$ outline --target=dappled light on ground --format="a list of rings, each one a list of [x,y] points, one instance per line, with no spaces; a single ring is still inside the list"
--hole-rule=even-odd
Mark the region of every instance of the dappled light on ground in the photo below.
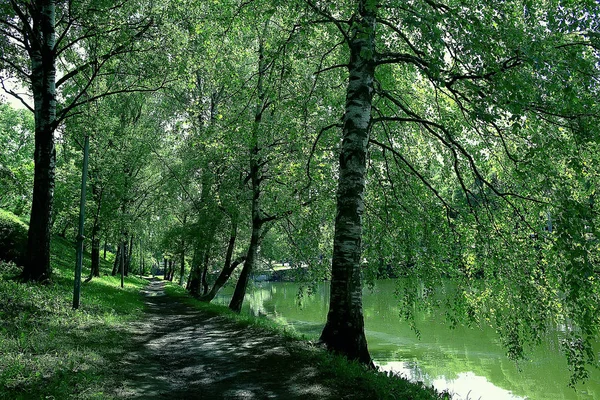
[[[299,361],[294,356],[294,346],[301,346],[279,336],[250,328],[243,328],[225,318],[204,313],[163,294],[164,282],[152,281],[144,292],[146,297],[148,318],[134,326],[137,338],[131,351],[123,361],[126,367],[123,376],[125,380],[117,393],[118,397],[142,399],[298,399],[314,398],[325,399],[356,398],[352,393],[340,393],[329,376],[324,376],[313,366]]]

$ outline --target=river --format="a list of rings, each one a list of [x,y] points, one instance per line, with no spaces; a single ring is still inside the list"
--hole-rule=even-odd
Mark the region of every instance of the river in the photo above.
[[[365,288],[363,299],[366,334],[370,353],[374,360],[382,369],[395,371],[414,381],[422,381],[437,388],[454,394],[454,399],[487,400],[565,400],[600,399],[600,370],[593,370],[587,383],[578,386],[576,391],[568,387],[569,372],[564,358],[558,348],[560,332],[555,332],[546,343],[532,350],[527,360],[517,364],[507,358],[494,330],[490,328],[472,329],[461,327],[453,328],[437,313],[420,312],[415,319],[420,332],[419,338],[404,320],[398,317],[399,310],[394,294],[396,283],[392,281],[377,281],[373,288]],[[328,308],[328,284],[319,284],[312,296],[303,298],[301,305],[297,298],[299,283],[273,283],[255,283],[246,294],[243,312],[266,316],[281,324],[292,325],[297,331],[317,339],[324,325]],[[226,305],[234,288],[224,288],[214,302]]]

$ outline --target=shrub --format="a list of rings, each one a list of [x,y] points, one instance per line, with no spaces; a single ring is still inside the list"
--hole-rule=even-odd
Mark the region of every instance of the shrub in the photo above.
[[[28,226],[20,220],[17,216],[7,211],[0,209],[0,259],[8,261],[12,261],[18,264],[21,263],[26,250]]]

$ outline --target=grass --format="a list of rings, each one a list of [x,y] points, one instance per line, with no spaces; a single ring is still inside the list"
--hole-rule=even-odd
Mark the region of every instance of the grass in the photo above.
[[[124,288],[120,289],[120,276],[110,277],[111,264],[101,259],[101,277],[82,285],[81,305],[79,310],[72,310],[73,282],[75,259],[74,244],[57,237],[52,240],[52,261],[53,270],[52,283],[48,285],[18,283],[10,278],[18,274],[19,270],[14,264],[0,262],[0,358],[0,399],[111,399],[111,389],[119,385],[114,364],[129,342],[129,334],[125,325],[142,317],[143,301],[138,291],[148,282],[134,277],[126,278]],[[84,267],[90,265],[89,254],[84,258]]]
[[[251,315],[243,313],[235,313],[225,306],[209,303],[199,301],[189,295],[187,291],[182,287],[172,282],[166,281],[165,292],[169,296],[177,298],[181,302],[188,304],[209,314],[214,315],[224,316],[236,322],[241,327],[250,327],[262,329],[268,332],[274,332],[291,340],[308,340],[307,336],[299,334],[293,327],[278,324],[270,319],[255,317]]]
[[[289,341],[300,345],[289,348],[299,362],[317,366],[333,385],[353,393],[364,393],[363,398],[374,399],[433,400],[450,399],[450,395],[438,392],[434,389],[423,384],[411,382],[395,374],[368,369],[356,362],[350,362],[345,358],[326,351],[321,347],[314,345],[308,341],[306,336],[298,333],[291,327],[282,325],[263,317],[256,317],[246,314],[236,314],[224,306],[204,303],[189,296],[185,290],[177,285],[167,282],[165,289],[166,294],[210,314],[223,316],[237,323],[241,327],[249,327],[272,334],[281,335]]]

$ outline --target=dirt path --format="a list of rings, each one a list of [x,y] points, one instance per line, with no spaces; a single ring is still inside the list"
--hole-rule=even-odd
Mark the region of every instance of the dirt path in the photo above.
[[[118,394],[119,398],[152,399],[324,399],[356,398],[352,394],[335,388],[335,382],[295,355],[302,351],[302,345],[254,328],[242,328],[223,317],[209,315],[164,294],[162,281],[151,281],[145,292],[148,316],[134,327],[136,337],[134,346],[124,360],[123,381]]]

